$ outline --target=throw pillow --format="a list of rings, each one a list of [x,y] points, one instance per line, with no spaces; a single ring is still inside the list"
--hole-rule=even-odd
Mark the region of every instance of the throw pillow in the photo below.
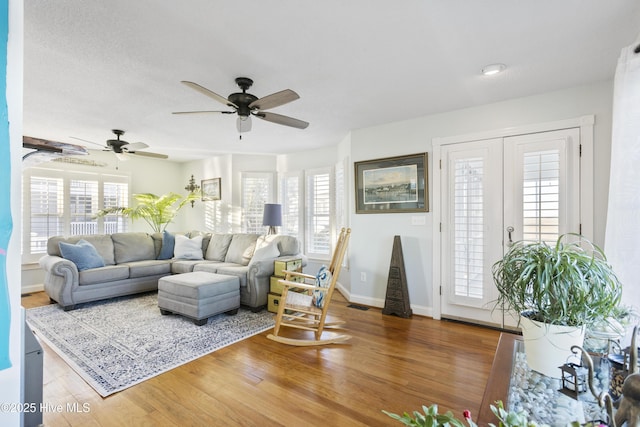
[[[272,243],[255,250],[251,259],[249,266],[257,262],[271,259],[272,261],[280,255],[277,245],[278,244]]]
[[[332,279],[332,274],[327,267],[323,265],[318,272],[316,276],[316,281],[315,285],[318,287],[328,288],[330,286]],[[318,308],[322,308],[324,304],[324,300],[326,292],[318,290],[314,290],[313,293],[312,303]]]
[[[205,254],[205,259],[210,260],[223,262],[232,239],[232,234],[213,234],[211,238]]]
[[[157,258],[159,260],[164,260],[172,258],[174,253],[175,240],[175,236],[167,231],[163,231],[162,240],[162,244],[160,252]]]
[[[202,243],[203,236],[197,236],[190,239],[183,235],[175,234],[174,257],[179,259],[194,260],[203,260]]]
[[[259,236],[257,234],[241,233],[235,233],[233,236],[225,257],[225,262],[238,264],[247,266],[251,259],[255,250],[257,240]]]
[[[59,242],[59,248],[63,258],[70,260],[77,266],[78,271],[82,271],[93,268],[104,267],[105,265],[104,261],[92,244],[82,238],[75,244],[63,242]]]

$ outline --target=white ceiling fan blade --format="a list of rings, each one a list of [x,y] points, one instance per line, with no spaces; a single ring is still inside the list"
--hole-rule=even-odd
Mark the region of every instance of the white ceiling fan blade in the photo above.
[[[182,83],[203,94],[219,102],[232,107],[238,108],[236,105],[224,97],[196,83],[188,81],[182,81]]]
[[[237,129],[239,133],[242,133],[251,131],[252,125],[251,117],[249,116],[245,117],[241,116],[238,116],[236,123]]]
[[[129,161],[128,156],[126,153],[122,152],[123,153],[114,153],[117,159],[121,161]]]
[[[133,143],[129,143],[125,145],[122,147],[128,151],[136,151],[142,149],[144,149],[150,147],[145,143],[141,142],[137,142]]]
[[[133,154],[139,156],[151,157],[152,158],[167,159],[169,155],[163,154],[150,152],[142,151],[129,151],[128,154]]]
[[[286,88],[285,90],[275,93],[266,96],[256,100],[249,104],[249,108],[254,109],[265,110],[277,107],[285,104],[291,102],[300,98],[298,94],[292,90]]]

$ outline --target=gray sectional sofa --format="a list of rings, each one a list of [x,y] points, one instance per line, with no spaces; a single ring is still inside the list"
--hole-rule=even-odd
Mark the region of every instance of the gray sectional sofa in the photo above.
[[[306,258],[302,255],[299,241],[295,237],[280,235],[261,236],[254,234],[213,234],[193,231],[186,233],[160,233],[150,234],[137,232],[117,233],[108,235],[58,236],[50,238],[47,245],[47,254],[40,259],[39,264],[45,271],[44,289],[52,301],[56,302],[66,310],[73,310],[76,304],[119,296],[157,290],[158,279],[166,275],[200,271],[236,276],[240,279],[241,304],[257,312],[266,306],[270,277],[274,274],[274,260],[295,257],[301,258],[306,266]],[[197,246],[197,250],[184,250],[185,245]],[[84,259],[86,253],[93,254],[93,258]],[[77,254],[81,255],[82,259],[77,259]]]

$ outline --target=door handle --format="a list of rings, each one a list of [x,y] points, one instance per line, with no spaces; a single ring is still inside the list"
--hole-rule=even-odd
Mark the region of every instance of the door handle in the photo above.
[[[512,246],[513,246],[512,234],[514,231],[514,227],[512,226],[508,226],[506,229],[506,230],[508,234],[508,239],[507,246],[511,247]]]

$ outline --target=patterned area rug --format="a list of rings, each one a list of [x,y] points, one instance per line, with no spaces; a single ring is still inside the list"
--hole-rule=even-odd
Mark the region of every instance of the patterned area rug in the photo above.
[[[73,311],[65,312],[56,304],[27,310],[27,322],[38,337],[57,353],[89,384],[104,397],[122,390],[212,352],[272,328],[274,324],[274,315],[266,310],[257,313],[241,308],[235,316],[220,314],[209,319],[206,325],[196,327],[191,320],[175,315],[161,315],[157,305],[157,292],[137,296],[121,297],[103,301],[83,304]]]

